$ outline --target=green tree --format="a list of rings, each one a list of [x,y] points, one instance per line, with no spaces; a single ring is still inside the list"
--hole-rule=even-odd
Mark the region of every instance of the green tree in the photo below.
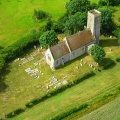
[[[51,31],[47,31],[45,32],[41,35],[39,40],[40,44],[43,48],[48,48],[50,46],[54,45],[58,43],[58,39],[56,34],[52,29]]]
[[[87,17],[86,13],[77,12],[76,14],[69,16],[69,17],[65,24],[64,25],[64,31],[69,34],[71,34],[75,33],[80,30],[83,30],[85,25],[86,25],[87,21]]]
[[[73,0],[69,1],[66,5],[66,7],[68,15],[72,15],[78,12],[87,12],[90,8],[90,1],[88,0]]]
[[[53,25],[53,23],[51,19],[49,17],[46,22],[45,28],[45,32],[46,31],[52,30],[51,29]]]
[[[96,44],[94,45],[90,48],[89,52],[91,55],[95,62],[100,63],[102,63],[100,62],[104,59],[105,55],[105,52],[103,48]]]
[[[106,33],[111,34],[115,27],[115,25],[112,18],[112,13],[110,9],[108,8],[110,7],[101,7],[103,8],[99,8],[99,10],[101,13],[101,33]]]
[[[38,19],[42,19],[46,17],[47,17],[47,13],[41,10],[38,10],[34,9],[34,15],[33,15],[35,19],[37,18]]]
[[[119,31],[118,38],[118,43],[120,46],[120,33]]]
[[[105,5],[110,6],[115,6],[120,4],[120,0],[99,0],[98,5],[101,6],[107,6]]]

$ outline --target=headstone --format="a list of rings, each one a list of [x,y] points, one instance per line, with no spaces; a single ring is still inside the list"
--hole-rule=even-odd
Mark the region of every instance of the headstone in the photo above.
[[[34,49],[36,49],[36,45],[34,45]]]

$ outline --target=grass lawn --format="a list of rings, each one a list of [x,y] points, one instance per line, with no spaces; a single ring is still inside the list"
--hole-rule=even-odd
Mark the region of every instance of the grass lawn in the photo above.
[[[77,85],[69,89],[68,89],[61,93],[47,100],[46,101],[39,104],[30,109],[28,109],[23,113],[12,119],[22,120],[20,119],[25,120],[27,119],[32,120],[32,119],[39,120],[39,119],[44,120],[48,119],[52,116],[59,114],[59,113],[76,105],[81,104],[85,102],[90,100],[94,100],[95,98],[101,94],[105,93],[111,90],[116,88],[116,87],[120,86],[120,79],[119,77],[120,65],[119,63],[111,69],[105,70],[102,72],[97,73],[97,75],[84,81]],[[116,53],[118,48],[116,46]],[[115,53],[115,48],[114,51]],[[119,50],[118,53],[120,52]]]
[[[9,45],[17,40],[22,36],[26,34],[26,33],[30,31],[30,29],[34,28],[38,28],[45,23],[43,21],[39,22],[35,22],[32,17],[33,15],[34,9],[39,9],[43,10],[52,15],[52,19],[56,20],[62,15],[65,13],[65,9],[64,7],[66,3],[68,0],[33,0],[27,1],[29,0],[0,0],[0,35],[0,45],[1,47],[5,47]]]
[[[53,76],[58,79],[59,82],[61,82],[64,80],[69,81],[76,77],[88,72],[89,71],[92,69],[87,66],[87,65],[82,66],[82,69],[78,69],[75,67],[80,66],[80,59],[83,57],[80,57],[73,61],[68,62],[66,65],[54,71],[52,71],[48,65],[43,61],[39,62],[38,61],[43,58],[42,51],[39,54],[38,50],[34,50],[34,52],[30,51],[31,54],[36,53],[36,56],[34,56],[34,60],[28,62],[20,66],[18,65],[22,64],[22,60],[20,60],[16,62],[14,61],[10,63],[8,67],[8,71],[5,73],[4,74],[5,78],[4,76],[1,81],[3,81],[0,85],[0,104],[0,115],[3,115],[4,113],[12,111],[12,110],[17,108],[20,106],[24,106],[26,102],[32,99],[40,96],[46,93],[49,90],[45,87],[50,83],[50,78],[54,77]],[[28,68],[35,69],[37,69],[42,72],[42,73],[37,73],[37,75],[41,78],[37,79],[36,79],[25,71]],[[29,57],[30,59],[30,54],[28,54],[20,58],[21,59],[26,58],[27,61]],[[35,68],[34,65],[35,61],[36,62],[40,63]],[[92,59],[90,59],[89,58],[88,63],[94,63]],[[50,86],[50,90],[54,89],[54,84],[51,88]],[[66,77],[65,79],[63,78]],[[43,75],[41,74],[43,73]],[[22,98],[22,102],[21,100]]]
[[[22,61],[20,60],[16,62],[14,61],[9,64],[8,68],[9,72],[5,73],[5,77],[3,77],[3,83],[0,84],[0,92],[1,90],[0,97],[0,116],[3,116],[4,114],[9,112],[19,107],[24,107],[25,103],[30,100],[34,98],[38,97],[46,93],[49,90],[45,87],[50,83],[49,79],[53,77],[57,78],[59,82],[63,81],[65,76],[67,76],[64,80],[69,81],[78,76],[92,70],[92,69],[87,66],[89,65],[83,65],[81,69],[80,65],[80,60],[81,58],[88,63],[91,63],[95,65],[95,64],[91,58],[91,57],[87,56],[83,56],[73,61],[69,62],[63,66],[63,67],[56,70],[57,71],[52,71],[47,64],[43,61],[40,62],[40,65],[37,65],[36,68],[44,73],[44,75],[40,74],[42,73],[36,73],[41,77],[38,79],[36,79],[25,72],[25,69],[29,68],[34,69],[34,63],[39,60],[43,58],[42,51],[38,53],[38,48],[37,50],[29,51],[29,53],[19,59],[22,59],[23,57],[27,59],[30,58],[30,54],[36,53],[36,56],[34,56],[34,60],[28,62],[20,66],[18,65],[22,64]],[[66,109],[71,107],[79,103],[82,103],[92,98],[93,98],[99,94],[104,92],[115,87],[120,86],[120,81],[119,77],[120,65],[118,62],[117,65],[111,69],[102,72],[93,77],[88,79],[89,80],[84,81],[77,85],[56,96],[51,98],[46,101],[39,104],[31,109],[20,115],[17,119],[27,119],[29,113],[29,119],[33,119],[35,116],[37,120],[41,116],[45,119],[50,117],[51,115],[59,113],[62,109]],[[113,60],[120,54],[120,49],[117,43],[117,40],[113,38],[114,39],[104,38],[106,37],[101,37],[102,40],[101,44],[104,48],[106,52],[106,58],[109,58]],[[76,69],[76,65],[80,67],[79,69]],[[50,90],[55,89],[52,87],[50,87]],[[112,51],[109,50],[110,46],[111,46]],[[39,115],[39,111],[41,111],[40,113]]]

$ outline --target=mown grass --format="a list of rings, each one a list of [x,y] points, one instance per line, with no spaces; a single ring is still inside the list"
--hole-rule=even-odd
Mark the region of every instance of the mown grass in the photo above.
[[[8,88],[7,86],[0,94],[1,97],[0,102],[0,108],[1,117],[5,113],[7,113],[19,107],[24,107],[25,103],[30,100],[34,98],[38,97],[42,95],[48,91],[45,87],[51,81],[48,79],[54,76],[60,81],[64,80],[62,78],[67,75],[67,76],[66,80],[69,81],[75,78],[75,77],[85,73],[91,70],[87,65],[83,65],[82,68],[76,69],[76,66],[79,66],[80,61],[81,57],[73,61],[68,63],[64,66],[55,71],[53,71],[49,68],[50,67],[43,62],[38,66],[36,67],[44,73],[44,75],[43,76],[39,74],[41,79],[37,80],[27,74],[24,70],[29,67],[34,69],[34,67],[33,63],[38,60],[44,56],[40,53],[34,58],[36,59],[21,66],[18,65],[22,62],[20,61],[16,62],[12,62],[10,65],[10,71],[3,80],[5,84],[7,84]],[[95,97],[96,96],[106,91],[115,87],[120,86],[119,74],[120,68],[120,64],[118,63],[117,65],[110,69],[102,71],[101,73],[97,73],[97,75],[69,89],[41,103],[17,117],[15,118],[18,119],[33,119],[34,117],[37,119],[41,118],[43,119],[47,119],[51,116],[55,115],[65,109],[67,109],[73,107],[73,106],[84,102]],[[117,43],[117,39],[111,39],[103,37],[102,36],[102,40],[100,44],[103,46],[106,52],[106,57],[115,60],[116,56],[120,55],[120,49]],[[82,56],[83,61],[87,61],[89,63],[94,63],[92,59],[88,56],[84,56],[83,58]],[[24,57],[26,58],[29,57],[29,54]],[[109,50],[110,46],[112,50],[112,51]],[[37,52],[37,49],[36,51],[33,52]]]
[[[72,108],[72,107],[90,100],[92,100],[97,96],[107,91],[108,90],[110,90],[120,85],[119,76],[120,65],[118,65],[111,70],[105,71],[100,73],[93,77],[88,79],[89,80],[84,81],[81,83],[69,89],[68,89],[60,94],[57,95],[49,99],[44,102],[41,103],[36,106],[35,106],[31,109],[27,109],[24,113],[12,119],[22,120],[20,119],[27,119],[31,120],[34,119],[39,120],[39,119],[43,120],[48,119],[52,116],[56,115],[64,111],[65,110]]]
[[[58,79],[59,82],[64,80],[63,77],[67,76],[65,79],[65,80],[70,81],[78,76],[79,76],[92,70],[86,65],[82,66],[82,69],[76,69],[76,66],[80,66],[80,59],[84,57],[83,56],[76,59],[77,60],[71,61],[69,62],[60,68],[54,71],[52,71],[48,65],[43,61],[42,61],[40,65],[36,66],[37,69],[42,71],[45,74],[43,75],[39,73],[37,75],[41,76],[40,77],[39,79],[35,79],[25,72],[25,69],[29,68],[34,69],[34,62],[35,62],[43,58],[42,51],[39,54],[37,49],[33,52],[37,54],[34,58],[34,60],[27,63],[23,65],[19,66],[22,63],[21,60],[20,60],[16,62],[14,61],[9,64],[8,69],[9,70],[8,73],[4,73],[3,76],[6,76],[2,78],[3,83],[1,84],[0,85],[1,86],[0,89],[1,93],[0,94],[1,98],[0,99],[0,114],[2,115],[5,113],[7,113],[20,106],[23,106],[24,108],[25,103],[33,99],[34,98],[41,96],[47,92],[49,90],[45,88],[50,82],[50,80],[49,79],[53,77],[53,76]],[[26,59],[30,57],[30,54],[26,54],[28,55],[22,56],[26,58]],[[93,63],[92,59],[88,60],[88,63]],[[55,88],[51,87],[50,90],[54,89]],[[28,51],[31,53],[32,53],[32,51]],[[22,102],[21,100],[22,98]]]

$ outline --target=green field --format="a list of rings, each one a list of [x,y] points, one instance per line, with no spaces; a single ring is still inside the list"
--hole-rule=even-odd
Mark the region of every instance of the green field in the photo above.
[[[119,120],[120,118],[120,113],[119,115],[120,111],[120,96],[116,98],[109,103],[94,111],[87,115],[86,114],[83,118],[77,119],[80,120],[98,120],[96,119],[105,120]]]
[[[43,10],[52,15],[52,19],[56,20],[62,15],[65,13],[65,9],[64,7],[66,3],[68,0],[33,0],[0,0],[0,35],[0,45],[1,47],[5,47],[9,45],[17,40],[22,36],[28,32],[33,28],[38,28],[45,23],[43,21],[37,22],[35,22],[33,18],[32,18],[34,10],[35,9],[39,10],[39,9]]]
[[[66,10],[65,9],[65,5],[68,0],[31,0],[30,1],[24,0],[0,0],[0,48],[6,47],[11,44],[13,43],[23,36],[33,28],[35,28],[39,29],[40,27],[40,26],[44,25],[45,22],[43,21],[37,22],[32,18],[34,9],[40,9],[45,11],[50,14],[51,14],[53,20],[57,20],[60,16],[64,14]],[[118,20],[119,15],[118,15],[120,12],[119,7],[114,8],[117,10],[114,14],[114,20],[117,25],[120,25],[120,23]],[[98,0],[89,0],[92,2],[98,2]]]

